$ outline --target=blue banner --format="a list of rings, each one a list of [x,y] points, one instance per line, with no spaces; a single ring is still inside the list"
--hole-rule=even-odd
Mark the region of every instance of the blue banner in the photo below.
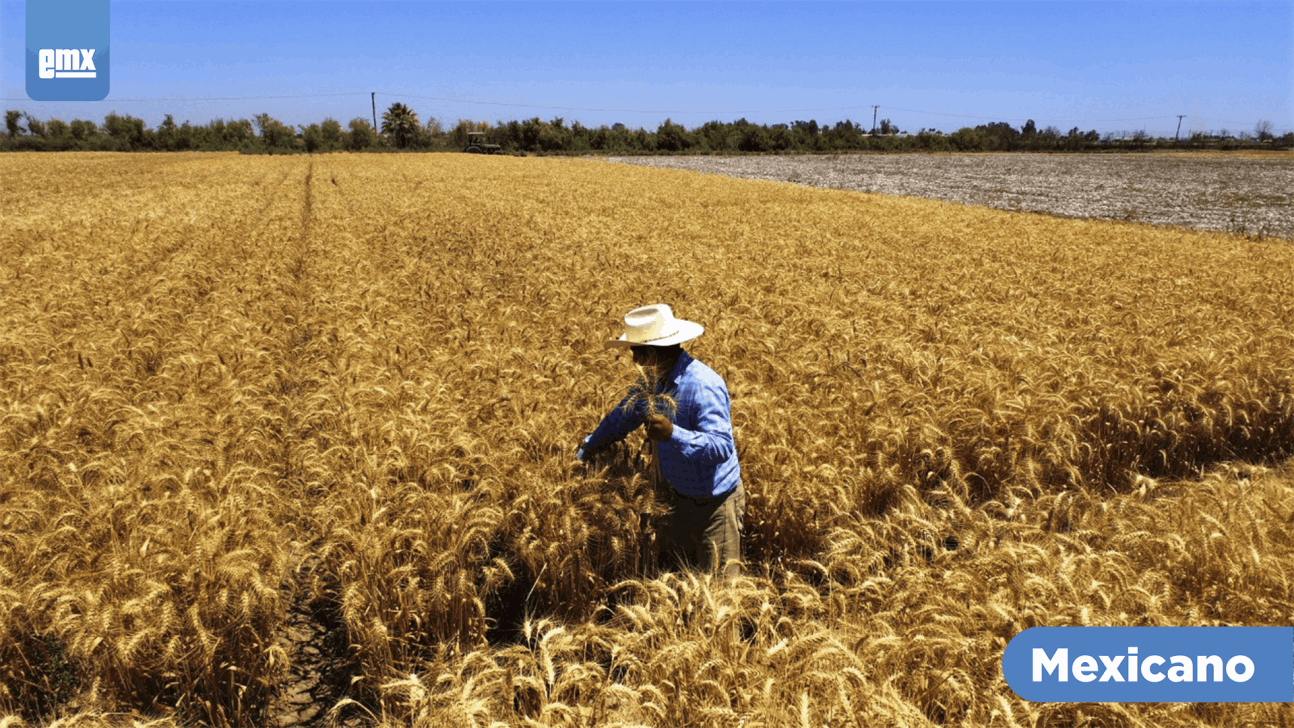
[[[1003,674],[1010,688],[1020,697],[1031,702],[1294,702],[1294,627],[1034,627],[1015,636],[1007,646],[1002,657]]]
[[[107,97],[110,85],[109,0],[27,0],[26,8],[26,93],[33,101],[98,101]]]

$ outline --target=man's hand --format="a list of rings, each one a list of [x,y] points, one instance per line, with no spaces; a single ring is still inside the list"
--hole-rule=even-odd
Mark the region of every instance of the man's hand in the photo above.
[[[658,441],[662,441],[670,439],[672,435],[673,426],[670,420],[662,414],[652,414],[647,417],[644,423],[647,436],[652,439]]]

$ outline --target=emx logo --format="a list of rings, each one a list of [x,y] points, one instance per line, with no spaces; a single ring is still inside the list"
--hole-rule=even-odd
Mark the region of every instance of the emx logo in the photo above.
[[[26,4],[27,33],[26,38],[27,58],[26,91],[31,99],[41,101],[97,101],[107,97],[109,89],[109,0],[29,0]]]
[[[92,60],[96,49],[40,49],[39,54],[39,79],[62,78],[97,78],[97,71]]]

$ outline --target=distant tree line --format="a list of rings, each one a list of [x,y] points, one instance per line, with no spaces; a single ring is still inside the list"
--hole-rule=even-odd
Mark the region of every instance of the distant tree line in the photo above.
[[[731,122],[711,121],[690,130],[667,119],[653,131],[618,124],[589,127],[559,117],[544,121],[537,117],[494,124],[461,120],[447,130],[435,117],[422,124],[413,110],[397,101],[382,116],[379,130],[361,116],[344,125],[333,119],[294,128],[266,114],[239,120],[216,119],[204,125],[177,124],[169,113],[155,130],[148,128],[140,118],[109,113],[100,124],[87,120],[39,120],[22,111],[5,111],[5,134],[0,139],[0,151],[237,151],[247,153],[314,153],[348,151],[440,151],[465,149],[468,132],[485,132],[485,143],[498,144],[504,154],[706,154],[886,152],[1078,152],[1164,148],[1211,149],[1294,148],[1294,133],[1274,137],[1269,121],[1258,122],[1253,133],[1189,132],[1181,139],[1153,137],[1142,131],[1100,133],[1075,127],[1064,133],[1052,125],[1039,130],[1031,119],[1018,129],[1005,122],[992,122],[946,134],[929,128],[908,134],[885,118],[874,128],[866,128],[848,119],[831,124],[797,120],[789,124],[760,125],[741,119]]]

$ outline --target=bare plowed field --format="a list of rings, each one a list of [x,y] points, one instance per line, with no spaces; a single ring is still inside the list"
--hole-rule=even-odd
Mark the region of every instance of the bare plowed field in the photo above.
[[[1093,155],[999,154],[869,155],[615,157],[611,161],[841,189],[930,198],[1010,210],[1033,211],[1078,218],[1113,219],[1294,238],[1294,155],[1274,153],[1265,155],[1221,154],[1121,154]]]

